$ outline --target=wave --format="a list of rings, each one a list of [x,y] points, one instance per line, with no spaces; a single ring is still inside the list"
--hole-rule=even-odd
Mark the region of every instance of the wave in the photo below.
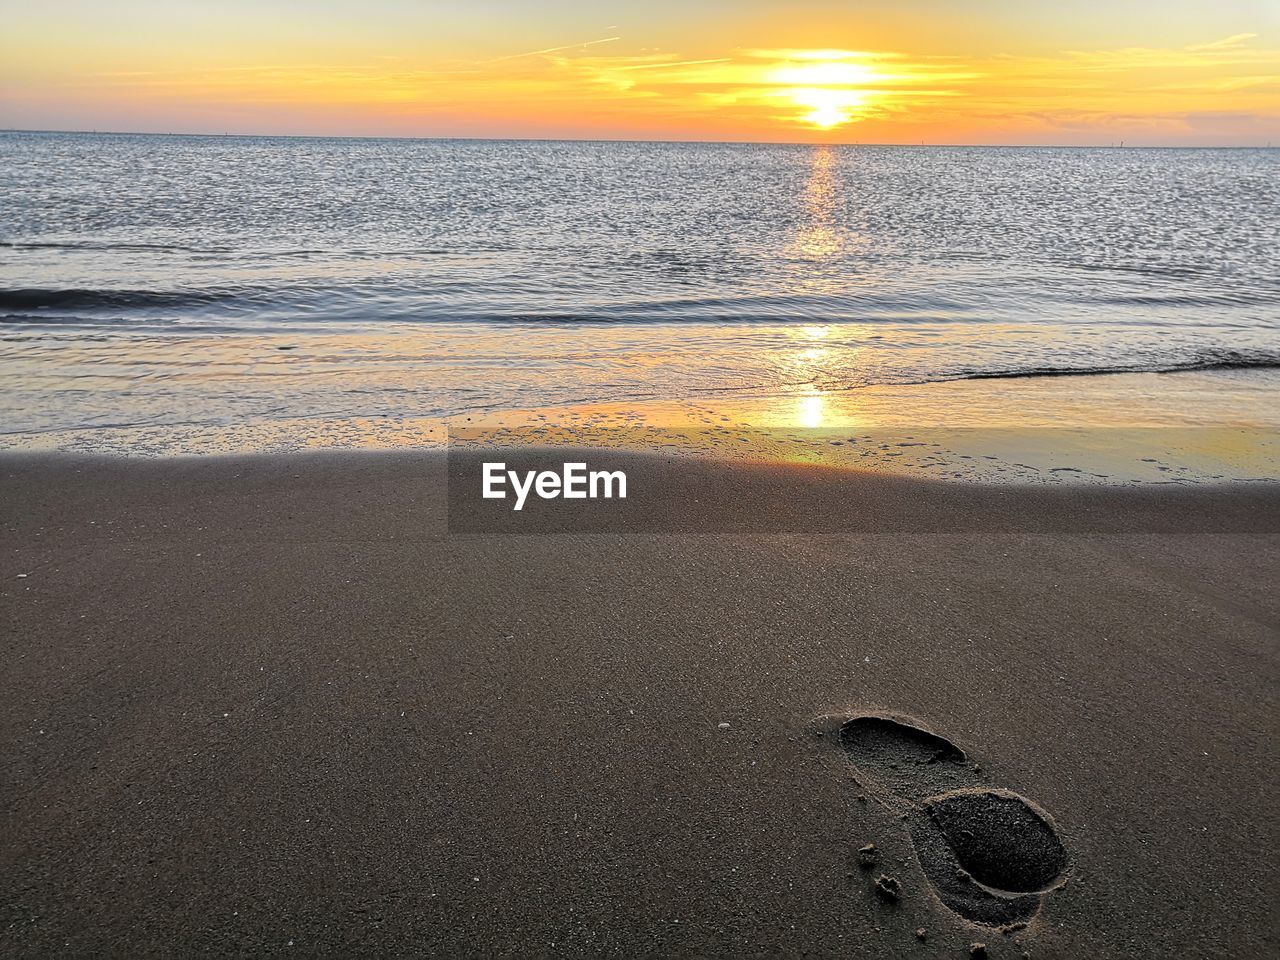
[[[200,306],[234,298],[238,293],[229,290],[207,289],[196,291],[172,291],[113,289],[64,288],[0,288],[0,309],[16,310],[63,309],[131,309],[161,307]]]
[[[65,315],[99,316],[102,323],[169,312],[175,320],[220,317],[270,318],[283,324],[302,319],[327,322],[482,323],[533,326],[573,326],[647,324],[965,324],[1072,325],[1060,304],[1066,302],[1077,311],[1099,303],[1098,319],[1110,326],[1185,327],[1200,322],[1194,307],[1211,306],[1244,307],[1280,302],[1280,297],[1261,291],[1191,296],[1091,297],[1089,292],[1027,298],[1025,291],[994,298],[985,290],[889,289],[646,297],[643,290],[633,299],[582,298],[577,287],[558,287],[522,278],[485,279],[459,278],[445,271],[432,277],[395,275],[335,282],[324,276],[295,277],[286,282],[230,282],[212,286],[177,286],[170,288],[65,287],[0,287],[0,314],[17,323],[19,314],[30,314],[36,323],[60,323]],[[1267,324],[1263,314],[1236,309],[1214,319],[1218,328],[1242,323],[1250,327]]]
[[[1114,306],[1165,307],[1265,306],[1280,303],[1280,292],[1259,291],[1255,292],[1239,291],[1234,292],[1170,295],[1142,295],[1138,294],[1090,297],[1088,301]]]
[[[1280,369],[1280,353],[1263,352],[1251,353],[1232,351],[1221,351],[1204,354],[1188,360],[1144,363],[1120,363],[1112,365],[1069,367],[1034,367],[1000,370],[976,370],[924,379],[920,382],[998,379],[1016,379],[1045,377],[1094,376],[1140,373],[1169,373],[1245,369]]]

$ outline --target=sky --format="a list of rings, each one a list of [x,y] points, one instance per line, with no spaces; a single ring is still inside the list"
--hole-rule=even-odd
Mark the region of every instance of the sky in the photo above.
[[[971,0],[756,2],[752,0],[599,0],[592,2],[377,0],[0,0],[0,128],[198,133],[964,144],[1280,145],[1280,3],[1275,0]]]

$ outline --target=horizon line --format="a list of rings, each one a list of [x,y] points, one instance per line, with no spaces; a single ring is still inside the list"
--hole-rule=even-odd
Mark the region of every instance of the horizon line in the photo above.
[[[24,128],[0,128],[0,134],[44,134],[118,136],[138,136],[242,139],[263,138],[313,140],[452,141],[560,143],[686,144],[760,146],[950,148],[956,149],[985,148],[1034,149],[1115,149],[1186,150],[1277,149],[1272,142],[1247,145],[1175,144],[1129,144],[1124,138],[1117,142],[1084,144],[991,143],[895,142],[776,140],[733,140],[603,137],[523,137],[423,135],[242,133],[182,132]]]

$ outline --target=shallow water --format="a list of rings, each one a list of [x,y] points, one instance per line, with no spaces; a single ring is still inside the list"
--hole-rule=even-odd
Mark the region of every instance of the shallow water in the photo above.
[[[1276,151],[833,147],[747,145],[168,137],[0,134],[0,372],[5,445],[41,436],[119,430],[243,432],[302,421],[321,440],[329,423],[447,418],[519,409],[616,403],[768,404],[882,386],[1060,372],[1270,368],[1280,365],[1280,158]],[[1247,419],[1256,389],[1230,415]]]

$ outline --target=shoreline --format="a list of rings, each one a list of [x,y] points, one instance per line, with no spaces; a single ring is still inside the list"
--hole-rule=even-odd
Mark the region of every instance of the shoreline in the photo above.
[[[1198,483],[1280,479],[1280,418],[1271,412],[1280,389],[1280,371],[1244,370],[950,381],[838,391],[800,389],[787,394],[580,404],[433,417],[380,414],[363,416],[250,420],[233,425],[191,422],[16,433],[0,437],[0,455],[18,453],[112,454],[135,458],[296,453],[345,450],[426,451],[446,449],[452,442],[491,442],[514,446],[596,447],[618,451],[675,453],[716,460],[817,464],[966,482],[1123,484]]]
[[[1077,534],[1020,528],[912,532],[853,524],[871,502],[904,512],[944,508],[947,484],[814,467],[718,463],[715,477],[761,496],[717,505],[752,521],[718,535],[449,533],[443,456],[351,453],[143,460],[4,456],[0,615],[12,628],[0,694],[8,836],[0,882],[0,940],[9,956],[445,953],[453,955],[739,955],[743,952],[912,957],[959,955],[983,941],[994,957],[1096,955],[1161,958],[1203,943],[1236,956],[1265,955],[1275,944],[1268,904],[1276,890],[1264,837],[1277,815],[1272,742],[1280,535],[1273,532]],[[894,807],[869,788],[821,724],[864,714],[907,716],[952,741],[981,768],[982,783],[1023,796],[1050,817],[1070,862],[1027,925],[1003,931],[967,920],[941,902]],[[767,492],[820,504],[831,518],[825,531],[759,533]],[[696,490],[709,467],[678,458],[631,456],[670,490]],[[1068,489],[998,489],[1005,508],[1035,518]],[[1199,487],[1142,490],[1155,503],[1185,498],[1226,507],[1223,491]],[[856,851],[872,842],[880,852],[874,872],[861,868]],[[875,892],[880,872],[900,883],[896,901]],[[1119,511],[1125,491],[1091,492]]]

